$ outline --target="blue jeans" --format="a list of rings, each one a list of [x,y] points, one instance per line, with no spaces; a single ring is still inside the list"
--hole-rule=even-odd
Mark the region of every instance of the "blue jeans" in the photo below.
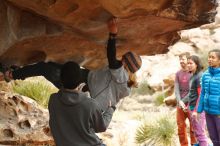
[[[106,146],[106,144],[101,144],[101,146]]]

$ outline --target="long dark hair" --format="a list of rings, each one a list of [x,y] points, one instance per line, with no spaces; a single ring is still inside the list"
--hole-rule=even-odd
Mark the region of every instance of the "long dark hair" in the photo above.
[[[192,55],[187,58],[188,59],[189,59],[193,61],[197,66],[197,68],[195,74],[196,74],[203,70],[203,66],[199,57],[195,55]]]

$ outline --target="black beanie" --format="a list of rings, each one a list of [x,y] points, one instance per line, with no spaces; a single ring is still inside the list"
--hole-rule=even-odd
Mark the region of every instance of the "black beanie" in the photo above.
[[[61,69],[61,81],[64,88],[69,89],[73,89],[77,87],[79,85],[81,76],[80,71],[80,67],[77,63],[73,62],[68,62],[64,64]]]

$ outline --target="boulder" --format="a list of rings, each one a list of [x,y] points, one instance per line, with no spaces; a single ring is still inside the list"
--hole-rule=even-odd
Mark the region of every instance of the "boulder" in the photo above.
[[[48,124],[49,118],[48,110],[41,107],[33,100],[27,97],[22,96],[16,94],[8,93],[1,91],[0,94],[0,132],[0,144],[5,145],[21,145],[26,144],[35,146],[38,145],[54,145],[54,142],[52,136],[50,132],[50,129]]]

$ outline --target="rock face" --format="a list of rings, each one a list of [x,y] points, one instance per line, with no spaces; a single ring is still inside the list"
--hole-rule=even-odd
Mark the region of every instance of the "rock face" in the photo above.
[[[141,55],[150,55],[164,53],[168,51],[168,47],[179,39],[177,31],[202,25],[213,21],[215,16],[216,0],[161,0],[157,1],[147,0],[138,1],[134,0],[96,0],[92,1],[86,0],[0,0],[0,29],[0,61],[9,65],[14,64],[21,65],[30,63],[41,60],[52,60],[62,62],[71,59],[91,69],[103,66],[106,62],[106,57],[105,46],[108,35],[108,31],[106,27],[106,21],[113,16],[118,17],[118,25],[119,29],[118,38],[118,47],[117,52],[118,58],[129,49]]]
[[[7,145],[18,145],[27,144],[35,146],[38,145],[42,145],[47,144],[54,145],[53,139],[51,135],[48,123],[49,117],[48,112],[49,111],[40,107],[39,107],[37,103],[31,99],[23,96],[18,95],[14,95],[0,91],[0,96],[0,132],[0,144]]]

